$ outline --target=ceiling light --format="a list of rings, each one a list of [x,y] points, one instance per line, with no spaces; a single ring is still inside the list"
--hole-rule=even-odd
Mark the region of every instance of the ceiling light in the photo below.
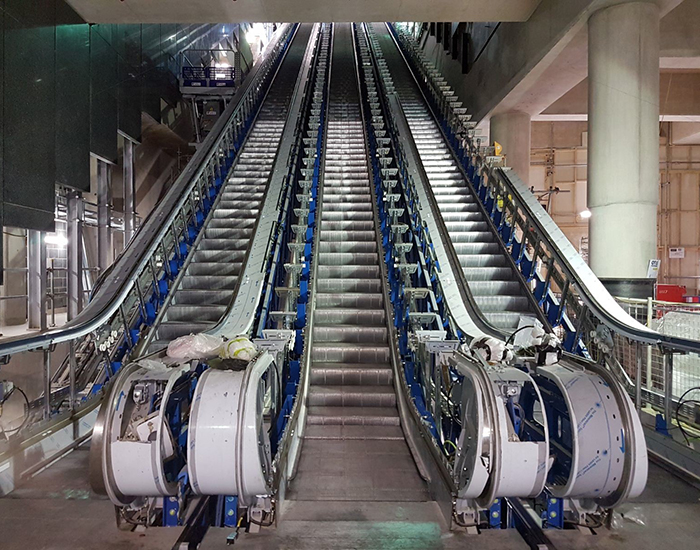
[[[590,218],[592,214],[590,210],[587,209],[580,212],[579,215],[582,219],[588,219]]]

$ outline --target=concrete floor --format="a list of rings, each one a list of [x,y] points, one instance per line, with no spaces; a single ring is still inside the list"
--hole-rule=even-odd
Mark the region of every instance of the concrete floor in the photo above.
[[[252,550],[285,549],[452,549],[515,550],[528,548],[515,531],[492,531],[476,536],[448,532],[434,502],[382,503],[287,501],[277,529],[268,529],[257,535],[244,535],[235,547]],[[115,526],[114,509],[109,501],[91,492],[87,478],[88,451],[81,448],[45,470],[0,502],[0,547],[4,550],[93,550],[171,549],[180,533],[180,529],[151,528],[144,533],[121,532]],[[548,531],[548,535],[560,550],[616,549],[657,550],[665,548],[680,549],[698,548],[700,539],[700,491],[652,464],[647,489],[641,497],[623,509],[644,518],[645,525],[623,520],[622,527],[614,531],[602,530],[596,535],[583,535],[575,531]],[[210,529],[201,548],[207,550],[230,548],[224,543],[229,529]]]

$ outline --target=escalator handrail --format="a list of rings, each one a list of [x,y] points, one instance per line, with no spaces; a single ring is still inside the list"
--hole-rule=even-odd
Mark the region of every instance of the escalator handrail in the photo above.
[[[230,125],[239,111],[243,109],[249,92],[259,85],[258,78],[274,59],[287,36],[296,29],[296,25],[280,26],[267,49],[267,57],[255,66],[233,97],[228,106],[211,131],[199,147],[188,164],[118,260],[94,297],[81,313],[62,327],[50,330],[28,337],[24,336],[8,339],[0,343],[0,358],[18,353],[43,348],[85,336],[106,323],[119,309],[133,287],[137,278],[157,251],[171,224],[187,201],[207,167],[212,156],[216,155]]]
[[[700,353],[700,342],[693,340],[662,334],[641,324],[623,310],[580,256],[568,239],[535,197],[513,171],[490,165],[483,157],[477,145],[465,130],[464,132],[468,145],[477,164],[477,169],[502,183],[507,192],[524,212],[530,222],[542,235],[548,248],[578,292],[581,300],[600,321],[619,335],[635,341],[659,346],[672,351]],[[401,43],[393,26],[388,24],[391,36],[399,49]]]

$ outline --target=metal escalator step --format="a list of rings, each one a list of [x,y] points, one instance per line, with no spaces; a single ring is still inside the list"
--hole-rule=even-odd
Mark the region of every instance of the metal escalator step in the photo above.
[[[364,326],[384,326],[386,321],[386,314],[384,309],[338,308],[321,309],[317,308],[314,312],[314,320],[317,325],[327,325],[346,324]]]
[[[217,251],[246,251],[251,240],[247,239],[237,239],[215,238],[203,238],[198,245],[198,251],[208,250]]]
[[[344,242],[348,241],[356,243],[359,242],[369,242],[376,243],[376,237],[374,229],[370,230],[332,230],[322,229],[320,233],[320,239],[322,244],[328,242]]]
[[[158,340],[150,343],[146,355],[159,351],[164,350],[169,346],[169,341],[162,340]]]
[[[227,229],[254,228],[257,221],[255,217],[249,217],[241,218],[231,217],[229,218],[214,218],[210,219],[207,225],[207,229]]]
[[[218,321],[226,311],[226,305],[208,305],[201,304],[197,305],[170,305],[166,311],[165,316],[165,321],[176,322],[195,322],[200,323],[205,322],[214,323]]]
[[[310,425],[370,425],[375,426],[380,425],[385,426],[389,425],[398,426],[400,425],[397,407],[348,407],[310,406],[308,412],[307,423]],[[304,453],[308,450],[305,448]]]
[[[388,333],[386,327],[369,327],[353,325],[339,325],[323,326],[315,325],[313,330],[314,334],[314,342],[319,343],[355,343],[378,344],[386,344],[388,340]]]
[[[188,266],[186,270],[186,276],[237,276],[240,272],[242,265],[241,263],[215,262],[196,261],[192,261]]]
[[[326,193],[324,192],[324,208],[331,204],[347,203],[354,204],[358,204],[362,203],[363,205],[367,203],[371,204],[371,196],[369,192],[364,194],[356,193]],[[369,191],[369,187],[366,189]]]
[[[262,201],[250,200],[230,200],[222,199],[219,203],[214,211],[215,213],[221,211],[224,213],[230,213],[233,215],[239,216],[243,214],[253,215],[257,216]]]
[[[219,204],[226,203],[233,201],[254,201],[258,203],[262,201],[264,197],[264,191],[256,192],[251,192],[239,189],[237,190],[225,190],[221,195],[221,200]]]
[[[156,330],[156,334],[157,340],[161,340],[169,342],[181,336],[192,334],[196,334],[205,330],[211,327],[213,323],[195,322],[171,322],[165,321],[160,323]]]
[[[449,232],[450,239],[452,240],[455,249],[458,254],[460,253],[459,246],[464,243],[487,242],[493,242],[495,238],[491,232],[470,231],[472,232]]]
[[[243,240],[251,241],[250,240],[253,234],[253,228],[218,228],[206,227],[204,231],[204,237],[207,239],[220,239]]]
[[[185,290],[192,290],[203,289],[215,291],[234,291],[239,277],[235,275],[203,275],[189,275],[183,276],[178,292]],[[222,267],[236,267],[236,265],[240,268],[240,264],[189,264],[191,266],[200,265],[219,265]]]
[[[443,219],[446,223],[451,222],[484,221],[484,217],[481,212],[476,210],[469,212],[448,212],[442,211],[441,214]]]
[[[454,246],[460,258],[464,255],[472,255],[494,254],[501,255],[501,249],[498,243],[494,241],[490,242],[481,242],[459,243]]]
[[[475,300],[481,311],[485,313],[490,312],[525,312],[529,311],[529,302],[525,296],[518,296],[514,295],[508,296],[475,296]]]
[[[500,281],[495,280],[493,281],[473,281],[469,283],[469,286],[473,295],[478,296],[485,296],[504,295],[519,296],[521,289],[520,283],[516,280]]]
[[[381,281],[378,279],[348,278],[318,278],[316,282],[316,288],[319,293],[377,293],[381,292]],[[318,294],[319,298],[322,295]]]
[[[196,262],[242,262],[246,255],[247,250],[205,250],[195,249],[193,259]]]
[[[500,267],[507,266],[507,258],[501,254],[471,254],[459,256],[460,264],[463,268],[480,267]]]
[[[352,292],[339,292],[335,293],[319,292],[316,296],[316,307],[320,309],[333,307],[346,308],[378,309],[383,308],[384,303],[382,293]]]
[[[324,253],[376,253],[377,249],[377,243],[374,241],[327,241],[321,240],[319,248],[319,252]]]
[[[226,306],[230,303],[232,295],[230,290],[216,290],[208,289],[203,285],[196,289],[178,289],[173,296],[171,304],[176,305],[203,305],[207,306],[212,305]]]
[[[314,345],[312,351],[312,361],[317,362],[360,363],[388,363],[390,359],[389,345],[343,344],[319,343]]]
[[[345,253],[327,252],[319,251],[318,258],[319,266],[355,266],[376,265],[378,264],[379,256],[377,252],[372,253],[350,252]]]
[[[324,197],[323,213],[340,212],[350,213],[371,212],[372,210],[372,202],[339,202],[325,201]]]
[[[364,220],[342,220],[332,221],[322,220],[321,225],[321,231],[347,231],[351,232],[358,231],[371,231],[374,236],[375,229],[373,218],[371,218]]]
[[[373,220],[373,212],[369,209],[361,212],[357,211],[353,212],[347,211],[328,211],[324,209],[321,215],[321,221],[364,221]]]
[[[318,265],[317,270],[317,276],[324,279],[337,278],[343,279],[354,278],[379,279],[380,275],[379,265]]]
[[[461,269],[468,281],[486,281],[509,280],[513,278],[513,270],[509,267],[466,267]]]
[[[479,212],[479,206],[474,202],[463,203],[455,201],[450,201],[449,203],[447,202],[438,205],[441,212],[450,213]]]
[[[399,426],[393,425],[362,426],[356,425],[311,425],[307,427],[304,435],[305,439],[312,440],[381,440],[404,441],[404,435],[402,430]]]
[[[354,363],[332,363],[312,362],[310,370],[310,384],[317,384],[340,385],[388,385],[392,384],[393,376],[393,372],[390,364]]]
[[[513,312],[484,312],[484,315],[489,323],[498,328],[509,330],[512,330],[516,328],[523,313]]]
[[[455,221],[445,222],[445,225],[451,237],[453,233],[468,232],[474,232],[487,231],[489,230],[489,226],[487,222],[482,220],[476,220],[472,221]]]
[[[330,386],[314,385],[309,388],[308,401],[308,407],[318,406],[323,407],[392,407],[396,406],[396,395],[392,386]]]

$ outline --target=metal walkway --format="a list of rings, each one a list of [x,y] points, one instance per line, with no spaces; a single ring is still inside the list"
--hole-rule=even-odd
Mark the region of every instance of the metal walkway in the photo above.
[[[400,424],[392,378],[387,325],[387,311],[382,294],[379,262],[383,260],[378,247],[364,134],[353,57],[350,25],[336,25],[331,75],[329,112],[320,203],[321,217],[311,369],[311,384],[308,399],[309,411],[298,476],[292,484],[292,500],[423,501],[429,497],[406,445]]]

